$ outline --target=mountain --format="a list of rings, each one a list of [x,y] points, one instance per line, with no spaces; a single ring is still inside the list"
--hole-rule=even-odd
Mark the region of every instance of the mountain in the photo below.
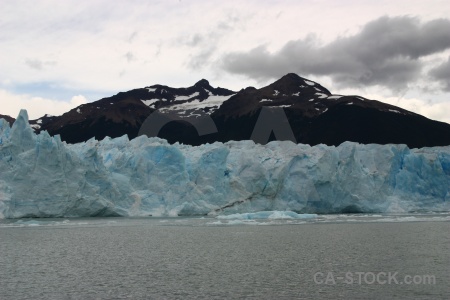
[[[205,78],[188,88],[174,88],[163,85],[155,85],[128,91],[90,103],[82,105],[58,117],[48,115],[30,122],[36,133],[46,129],[51,135],[59,134],[64,142],[75,143],[85,141],[93,137],[100,140],[107,136],[118,137],[127,134],[131,140],[141,132],[148,133],[149,129],[158,132],[158,136],[166,139],[171,143],[178,142],[193,145],[234,140],[249,140],[259,136],[260,143],[278,139],[289,139],[301,143],[313,145],[322,144],[337,146],[346,141],[351,141],[366,144],[406,144],[411,148],[450,145],[450,124],[435,121],[395,106],[357,96],[334,95],[327,89],[318,83],[290,73],[271,84],[259,89],[248,87],[237,92],[222,88],[213,88]],[[154,122],[147,123],[150,115],[159,116],[158,123],[167,124],[156,131]],[[208,134],[199,135],[198,129],[206,124],[199,121],[207,119]]]
[[[80,106],[60,116],[47,121],[43,118],[33,121],[43,123],[37,131],[46,130],[52,135],[59,134],[63,140],[72,143],[82,142],[94,137],[100,140],[106,137],[118,137],[126,134],[131,138],[136,137],[142,124],[149,115],[156,110],[165,111],[169,109],[185,108],[186,115],[201,109],[211,113],[217,106],[217,101],[228,99],[234,92],[224,89],[211,87],[204,78],[191,87],[185,88],[172,88],[161,84],[119,93],[113,96]]]
[[[233,139],[247,139],[251,134],[251,130],[259,111],[264,106],[283,106],[297,142],[312,145],[323,144],[336,146],[346,141],[351,141],[366,144],[374,143],[379,144],[406,144],[412,148],[430,146],[450,145],[450,125],[446,123],[435,121],[398,107],[377,101],[355,96],[332,95],[327,89],[315,82],[302,78],[295,74],[288,74],[277,81],[261,89],[247,88],[225,102],[217,112],[212,115],[219,127],[219,132],[225,132],[229,128],[233,128]],[[226,141],[227,137],[220,136],[219,141]]]

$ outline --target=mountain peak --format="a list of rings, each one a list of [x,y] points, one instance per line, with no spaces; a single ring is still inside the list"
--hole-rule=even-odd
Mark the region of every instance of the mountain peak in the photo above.
[[[298,75],[294,73],[289,73],[285,75],[280,79],[300,80],[298,79],[303,80],[303,78]]]
[[[307,81],[311,82],[311,81],[298,75],[294,73],[288,73],[273,83],[276,84],[303,84]]]
[[[197,87],[201,87],[205,88],[210,87],[210,86],[209,82],[205,79],[201,79],[201,80],[197,82],[194,86]]]
[[[295,93],[299,91],[304,92],[306,88],[313,92],[321,92],[328,95],[332,94],[325,88],[319,84],[315,82],[308,79],[302,77],[294,73],[288,73],[270,85],[269,86],[275,89],[281,93],[285,93],[287,94],[291,93]]]

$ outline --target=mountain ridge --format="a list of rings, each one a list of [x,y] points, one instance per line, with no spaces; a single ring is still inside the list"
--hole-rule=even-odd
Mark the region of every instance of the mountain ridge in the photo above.
[[[89,103],[81,105],[57,117],[47,115],[29,122],[36,133],[46,129],[51,135],[60,134],[62,140],[71,143],[83,142],[93,137],[100,140],[106,137],[117,137],[127,134],[130,139],[137,136],[142,125],[152,113],[157,112],[171,117],[174,121],[164,125],[157,136],[167,139],[171,143],[177,142],[194,145],[233,140],[247,140],[251,138],[254,129],[263,108],[282,108],[295,138],[295,142],[313,145],[323,144],[336,146],[346,141],[358,142],[365,144],[405,144],[413,148],[450,145],[450,124],[432,120],[396,106],[354,95],[335,95],[318,83],[293,73],[289,73],[263,88],[248,87],[237,92],[219,87],[213,88],[207,79],[201,79],[191,87],[176,88],[157,84],[124,92]],[[217,128],[217,132],[200,137],[190,121],[205,115],[212,119]],[[271,134],[270,141],[277,137]],[[13,117],[6,120],[11,123]],[[273,122],[267,119],[266,123]]]

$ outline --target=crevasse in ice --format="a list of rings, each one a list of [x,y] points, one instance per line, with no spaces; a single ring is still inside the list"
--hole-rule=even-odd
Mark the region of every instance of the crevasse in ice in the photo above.
[[[248,213],[262,211],[293,211],[301,213],[378,212],[450,211],[450,147],[411,149],[404,145],[364,145],[346,142],[337,147],[321,145],[312,146],[287,142],[272,142],[266,145],[260,145],[250,141],[207,144],[196,147],[177,144],[172,145],[161,139],[142,136],[130,141],[126,136],[114,139],[94,140],[72,145],[62,142],[58,136],[52,137],[46,132],[36,135],[29,125],[26,111],[22,111],[11,129],[6,121],[0,119],[0,218],[38,217],[135,216],[164,216]]]

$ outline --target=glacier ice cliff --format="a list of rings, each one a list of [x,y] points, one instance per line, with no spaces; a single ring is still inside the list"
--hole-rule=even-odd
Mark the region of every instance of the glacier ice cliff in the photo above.
[[[0,119],[0,218],[41,217],[130,216],[144,216],[211,215],[263,211],[288,210],[303,213],[380,212],[450,211],[450,147],[411,149],[404,145],[364,145],[346,142],[337,147],[321,145],[312,146],[287,142],[272,142],[263,146],[250,141],[207,144],[196,147],[177,144],[172,145],[161,139],[142,136],[130,141],[126,136],[114,139],[107,138],[101,141],[92,140],[77,144],[66,144],[57,136],[52,137],[45,131],[37,135],[30,128],[26,111],[22,111],[11,128],[7,122]]]

